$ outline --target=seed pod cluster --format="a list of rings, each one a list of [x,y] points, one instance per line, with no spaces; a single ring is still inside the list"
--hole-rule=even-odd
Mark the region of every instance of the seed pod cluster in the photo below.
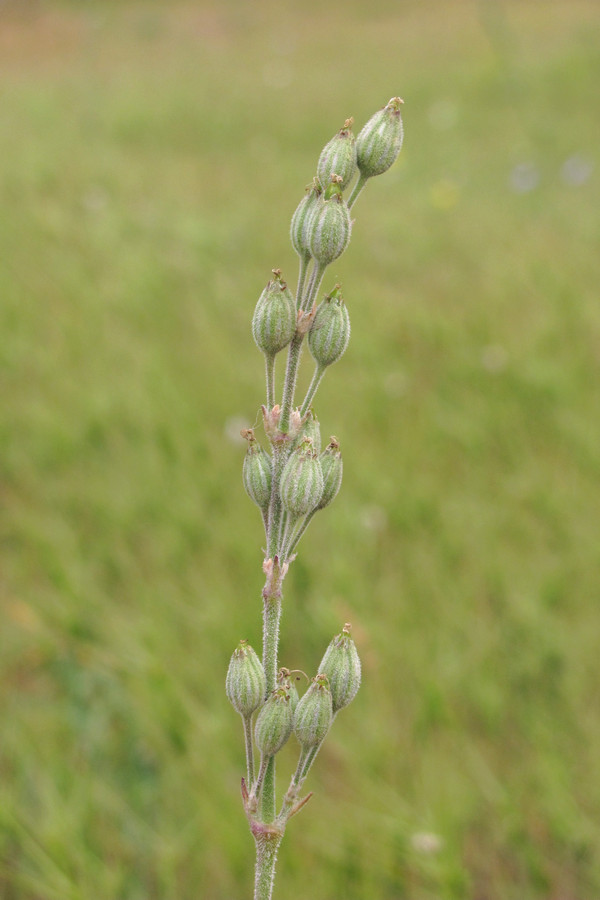
[[[350,118],[322,150],[318,160],[316,175],[291,217],[290,236],[292,244],[301,261],[296,300],[277,269],[260,295],[252,319],[252,335],[265,360],[267,402],[262,408],[264,429],[271,453],[261,447],[250,428],[241,433],[249,441],[243,464],[243,484],[250,498],[261,509],[266,535],[263,597],[265,601],[264,640],[265,668],[248,642],[241,641],[231,657],[226,678],[226,693],[235,710],[243,716],[248,778],[241,781],[244,806],[254,835],[279,839],[286,822],[307,801],[298,794],[337,713],[354,699],[361,683],[361,664],[348,624],[330,641],[317,672],[301,699],[291,670],[281,668],[276,678],[273,666],[278,654],[278,606],[271,602],[281,598],[281,585],[313,513],[328,506],[336,498],[342,482],[343,466],[339,443],[333,436],[322,453],[320,427],[311,406],[326,369],[341,358],[349,344],[350,319],[339,285],[317,305],[325,268],[339,258],[350,242],[352,226],[350,211],[367,180],[386,171],[396,160],[403,142],[402,100],[396,96],[371,117],[355,139]],[[300,759],[279,814],[275,815],[275,779],[271,758],[285,745],[293,730],[301,746]],[[305,338],[316,366],[302,403],[296,395],[302,347]],[[277,393],[275,356],[289,345],[282,393]],[[253,739],[262,759],[257,775],[254,763]]]

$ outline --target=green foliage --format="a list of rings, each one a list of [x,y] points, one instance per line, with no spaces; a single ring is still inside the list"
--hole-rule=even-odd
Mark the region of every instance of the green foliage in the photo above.
[[[246,895],[253,853],[234,786],[243,766],[238,722],[221,691],[228,658],[240,637],[260,643],[260,522],[241,485],[239,426],[253,423],[263,379],[248,324],[269,263],[291,273],[297,261],[285,230],[337,116],[364,121],[380,98],[400,92],[408,135],[400,159],[384,179],[373,179],[359,200],[351,250],[331,267],[348,288],[353,343],[320,390],[318,416],[326,435],[334,427],[344,448],[344,485],[326,517],[315,519],[289,575],[282,633],[282,663],[316,670],[324,646],[341,621],[351,620],[363,664],[363,686],[346,717],[338,717],[310,777],[315,794],[299,828],[292,819],[278,867],[278,893],[299,900],[354,898],[380,900],[593,898],[600,894],[600,714],[597,679],[599,453],[599,153],[593,125],[600,68],[595,2],[452,4],[237,4],[214,7],[175,3],[6,4],[0,15],[1,137],[0,310],[2,559],[0,657],[0,894],[15,900],[218,900]],[[280,755],[293,766],[293,737]]]

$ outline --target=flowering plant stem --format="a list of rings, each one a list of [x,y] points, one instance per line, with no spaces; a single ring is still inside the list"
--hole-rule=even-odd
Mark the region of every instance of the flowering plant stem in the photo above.
[[[265,528],[266,550],[264,562],[262,662],[247,642],[242,640],[231,658],[226,684],[227,696],[243,719],[247,781],[242,777],[242,800],[256,848],[254,900],[271,900],[277,854],[288,820],[304,806],[312,794],[300,797],[303,784],[338,711],[351,702],[360,684],[360,663],[348,624],[329,644],[316,675],[300,699],[290,670],[278,667],[279,633],[282,608],[282,585],[300,540],[317,511],[332,503],[341,485],[342,465],[337,438],[321,454],[319,425],[311,406],[328,367],[340,358],[349,343],[350,323],[339,285],[317,306],[317,298],[327,267],[343,253],[350,241],[351,221],[348,213],[368,179],[385,171],[397,157],[403,139],[398,97],[371,118],[355,140],[350,118],[322,151],[314,181],[292,218],[291,239],[301,261],[295,300],[277,268],[259,299],[252,322],[253,337],[265,357],[266,403],[262,408],[265,433],[270,445],[270,455],[260,447],[251,428],[242,432],[249,442],[244,467],[244,484],[251,499],[259,506]],[[276,755],[294,731],[301,748],[297,766],[277,813],[276,778]],[[296,384],[305,337],[316,365],[313,377],[300,408],[295,407]],[[275,356],[286,347],[288,351],[280,405],[276,404]],[[358,173],[348,204],[343,199],[343,191]],[[257,773],[254,762],[254,744],[261,755]]]

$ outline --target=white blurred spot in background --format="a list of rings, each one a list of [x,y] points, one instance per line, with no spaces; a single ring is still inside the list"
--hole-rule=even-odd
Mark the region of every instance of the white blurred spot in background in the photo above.
[[[82,198],[82,204],[86,211],[93,214],[103,212],[108,205],[109,199],[108,194],[99,186],[92,185],[87,189]]]
[[[246,441],[241,435],[241,430],[245,428],[251,427],[252,423],[250,423],[245,419],[240,416],[234,416],[227,419],[224,424],[224,436],[231,444],[242,444]]]
[[[529,192],[533,190],[538,186],[540,179],[540,174],[538,168],[532,162],[524,162],[518,164],[511,170],[509,178],[509,185],[513,192],[520,194]]]
[[[561,177],[564,183],[570,186],[580,186],[586,183],[592,174],[594,168],[592,162],[588,159],[579,154],[574,154],[566,159],[561,168]]]
[[[429,832],[419,832],[413,834],[411,838],[411,844],[414,850],[426,855],[433,855],[438,853],[443,847],[443,840],[439,835]]]
[[[383,507],[375,505],[372,505],[361,508],[360,517],[361,524],[365,530],[375,534],[382,533],[386,528],[388,521],[387,515]]]
[[[481,355],[481,363],[484,369],[493,374],[498,373],[504,370],[508,361],[508,355],[506,349],[499,345],[489,345],[483,348]]]

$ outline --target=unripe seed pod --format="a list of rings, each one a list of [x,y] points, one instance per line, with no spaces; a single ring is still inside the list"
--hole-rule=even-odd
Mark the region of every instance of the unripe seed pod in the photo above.
[[[302,434],[303,438],[311,440],[314,452],[318,454],[321,452],[321,435],[319,421],[311,408],[306,414],[306,418],[302,428]]]
[[[295,711],[299,701],[299,696],[296,684],[296,681],[299,676],[295,675],[286,668],[280,668],[278,675],[278,682],[279,686],[283,687],[289,692],[289,701],[293,713]]]
[[[300,202],[292,217],[290,229],[290,236],[293,247],[300,257],[308,260],[310,257],[310,252],[308,238],[310,221],[315,210],[318,204],[318,200],[322,193],[322,189],[318,179],[314,178],[312,184],[308,187],[305,195]]]
[[[318,366],[323,367],[329,366],[338,360],[346,350],[350,337],[350,324],[349,315],[338,285],[321,303],[318,308],[308,336],[308,343],[310,351]]]
[[[310,408],[305,417],[298,436],[294,445],[294,449],[301,444],[303,440],[309,438],[312,442],[313,449],[318,455],[321,451],[321,435],[319,422],[312,409]]]
[[[246,641],[242,639],[231,657],[226,678],[226,694],[235,710],[245,717],[249,716],[263,703],[266,691],[266,679],[262,664],[255,651]]]
[[[294,715],[299,702],[299,695],[296,683],[296,680],[290,680],[289,684],[289,688],[290,706],[292,711]]]
[[[321,463],[324,481],[324,491],[320,502],[317,508],[322,509],[329,505],[335,498],[339,491],[341,485],[343,472],[343,464],[337,440],[332,436],[329,444],[320,456]]]
[[[354,698],[359,688],[361,679],[361,663],[354,642],[350,636],[350,625],[346,624],[340,634],[331,641],[319,666],[319,672],[327,674],[332,697],[334,714],[349,704]]]
[[[326,202],[334,197],[341,201],[342,195],[342,177],[334,173],[332,174],[329,182],[324,189],[323,198]]]
[[[248,428],[248,432],[244,433],[248,440],[248,447],[243,463],[243,484],[248,495],[255,504],[265,513],[268,508],[271,496],[272,470],[271,459],[269,455],[254,438],[252,430]]]
[[[313,451],[311,439],[305,439],[299,447],[292,452],[283,469],[280,480],[280,497],[284,508],[295,518],[303,517],[316,508],[320,502],[324,488],[323,475],[318,455]]]
[[[400,113],[400,107],[403,102],[398,96],[390,100],[387,105],[372,116],[360,132],[356,140],[357,164],[362,177],[367,178],[379,175],[389,169],[398,156],[402,146],[403,138],[403,125]]]
[[[332,695],[329,688],[328,679],[325,674],[319,674],[313,680],[310,686],[299,702],[294,717],[294,733],[303,748],[315,747],[321,744],[330,729],[333,717]]]
[[[255,726],[255,741],[258,748],[263,757],[273,756],[280,750],[287,741],[292,731],[294,718],[288,690],[284,687],[278,687],[272,692],[259,712]]]
[[[346,120],[343,128],[327,144],[321,152],[317,168],[317,174],[322,185],[326,185],[330,182],[332,174],[336,174],[341,177],[340,187],[345,188],[356,171],[356,149],[355,144],[356,140],[352,132],[353,118]]]
[[[330,199],[320,198],[308,225],[308,238],[310,253],[319,265],[327,266],[342,254],[350,242],[351,224],[349,210],[339,191],[333,194]]]
[[[254,311],[252,322],[252,334],[259,349],[268,357],[272,357],[289,344],[295,334],[296,328],[297,315],[295,302],[291,292],[281,277],[281,270],[273,269],[274,279],[269,282],[261,294]]]

